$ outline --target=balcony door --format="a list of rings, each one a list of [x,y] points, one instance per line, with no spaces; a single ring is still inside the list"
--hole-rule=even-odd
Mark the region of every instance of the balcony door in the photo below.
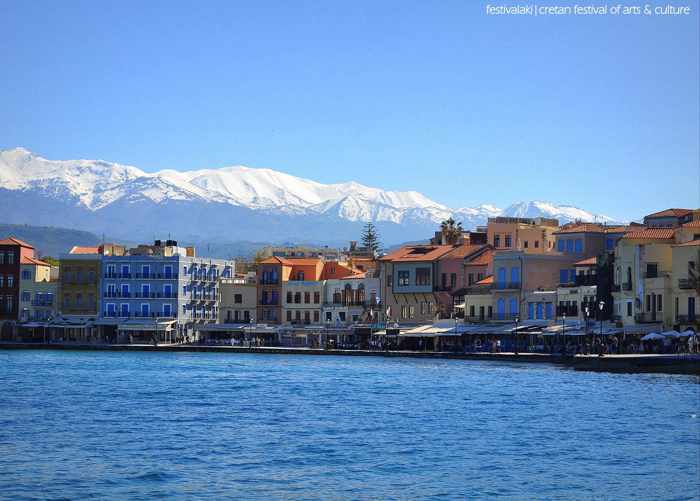
[[[694,321],[695,319],[695,297],[688,297],[688,311],[687,309],[688,317],[688,321]]]

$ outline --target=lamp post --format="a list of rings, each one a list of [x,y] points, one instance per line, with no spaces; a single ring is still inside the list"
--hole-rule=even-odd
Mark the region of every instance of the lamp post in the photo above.
[[[562,318],[563,323],[562,336],[565,336],[565,329],[566,313],[563,313]],[[561,339],[558,344],[562,345],[561,344]],[[563,352],[563,348],[561,348],[562,350]]]
[[[518,331],[519,317],[517,314],[515,317],[514,343],[514,354],[518,356]]]
[[[586,341],[587,343],[588,327],[590,313],[590,310],[588,306],[586,306],[584,312],[585,310],[585,333]]]
[[[600,340],[599,340],[602,344],[603,334],[603,311],[605,306],[605,302],[601,300],[598,305],[599,306],[599,310],[600,332]],[[599,356],[603,356],[602,347],[599,350]]]

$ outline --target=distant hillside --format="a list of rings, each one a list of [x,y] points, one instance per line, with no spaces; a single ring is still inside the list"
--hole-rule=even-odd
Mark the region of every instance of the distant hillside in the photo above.
[[[99,245],[101,239],[95,234],[85,231],[46,226],[38,226],[7,224],[0,223],[0,238],[5,238],[11,236],[21,239],[33,245],[36,249],[39,255],[57,257],[59,254],[67,252],[75,245],[86,246],[92,246]]]
[[[37,249],[38,255],[56,257],[62,253],[66,253],[74,246],[96,246],[102,242],[102,237],[86,231],[58,227],[9,224],[0,223],[0,239],[13,236],[32,244]],[[272,243],[268,242],[233,241],[229,242],[206,242],[186,240],[179,240],[179,245],[195,245],[198,255],[219,258],[243,257],[248,258],[252,257],[257,250]],[[121,239],[117,239],[106,236],[106,241],[119,243],[129,247],[148,242],[125,241]]]

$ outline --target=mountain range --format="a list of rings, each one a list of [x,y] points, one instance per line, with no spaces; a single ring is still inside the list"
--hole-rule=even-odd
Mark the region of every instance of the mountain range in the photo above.
[[[268,169],[239,166],[188,171],[164,170],[150,174],[136,167],[98,160],[47,160],[23,148],[0,150],[0,223],[35,224],[78,228],[117,238],[149,240],[170,235],[176,239],[220,241],[248,240],[329,243],[338,244],[358,237],[365,222],[374,221],[385,244],[427,238],[443,220],[452,217],[468,229],[485,224],[488,217],[501,216],[526,217],[554,217],[565,223],[573,220],[611,222],[611,218],[571,206],[539,201],[519,202],[502,209],[489,204],[463,208],[450,208],[415,191],[399,192],[366,186],[353,181],[335,184],[324,184]]]

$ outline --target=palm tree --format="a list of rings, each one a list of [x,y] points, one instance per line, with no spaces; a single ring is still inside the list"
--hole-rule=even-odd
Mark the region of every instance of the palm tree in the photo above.
[[[456,244],[463,232],[462,222],[456,222],[451,216],[450,218],[442,222],[440,228],[443,238],[444,242],[449,245],[453,245]]]

